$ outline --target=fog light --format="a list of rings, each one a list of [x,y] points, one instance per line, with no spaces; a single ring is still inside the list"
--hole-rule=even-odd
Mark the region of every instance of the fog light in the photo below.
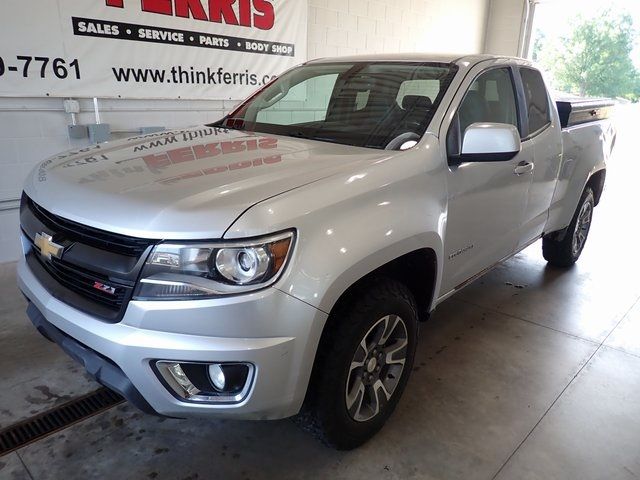
[[[211,380],[213,384],[218,390],[223,391],[225,390],[226,380],[225,375],[222,368],[221,368],[220,364],[213,364],[209,366],[209,375]]]
[[[183,401],[210,403],[239,403],[247,397],[250,391],[256,367],[249,363],[201,363],[166,361],[155,361],[155,370],[167,388]]]

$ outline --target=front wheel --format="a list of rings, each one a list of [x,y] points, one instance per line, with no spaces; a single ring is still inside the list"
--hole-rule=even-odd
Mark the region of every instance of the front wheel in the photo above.
[[[563,237],[562,240],[555,239],[553,234],[543,238],[543,255],[547,262],[554,266],[563,267],[568,267],[574,264],[580,256],[584,248],[589,233],[592,220],[595,203],[594,194],[591,188],[587,187],[583,193],[571,223]]]
[[[364,443],[382,427],[397,405],[411,371],[416,347],[418,323],[415,302],[409,290],[402,284],[393,280],[384,279],[368,285],[351,298],[352,299],[332,314],[320,345],[311,383],[303,409],[297,418],[299,424],[329,446],[342,450],[352,449]]]

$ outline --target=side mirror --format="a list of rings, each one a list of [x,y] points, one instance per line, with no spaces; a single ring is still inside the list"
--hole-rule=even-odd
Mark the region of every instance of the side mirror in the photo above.
[[[512,160],[521,150],[521,144],[519,131],[514,125],[498,123],[473,123],[465,130],[462,145],[462,151],[458,161],[465,162],[491,162]]]

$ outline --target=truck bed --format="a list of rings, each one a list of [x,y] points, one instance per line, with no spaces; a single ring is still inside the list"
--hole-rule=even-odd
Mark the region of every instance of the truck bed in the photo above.
[[[611,115],[615,103],[614,99],[594,98],[567,97],[556,98],[556,103],[560,118],[561,125],[563,129],[574,126],[595,121],[608,119]]]

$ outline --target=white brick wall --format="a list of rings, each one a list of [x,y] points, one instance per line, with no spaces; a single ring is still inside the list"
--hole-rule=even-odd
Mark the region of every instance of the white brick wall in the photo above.
[[[351,54],[424,51],[442,53],[476,53],[482,51],[489,0],[309,0],[309,58]]]
[[[519,55],[520,43],[520,36],[525,8],[527,0],[491,0],[491,11],[488,18],[486,39],[485,40],[484,51],[488,53],[503,55],[515,56]]]
[[[308,58],[356,54],[418,51],[448,53],[478,53],[483,49],[485,27],[490,0],[309,0],[308,35]],[[67,136],[67,125],[71,121],[64,112],[61,99],[49,98],[38,99],[26,98],[18,99],[0,98],[0,239],[0,262],[15,260],[19,255],[17,236],[17,210],[2,210],[9,205],[8,201],[19,198],[23,181],[28,171],[38,162],[48,156],[70,148],[85,145],[87,141],[70,141]],[[144,126],[158,126],[173,127],[200,124],[216,120],[233,107],[236,101],[181,101],[101,100],[101,121],[110,124],[116,138]],[[82,113],[78,117],[78,123],[94,123],[93,106],[89,99],[81,100]]]

